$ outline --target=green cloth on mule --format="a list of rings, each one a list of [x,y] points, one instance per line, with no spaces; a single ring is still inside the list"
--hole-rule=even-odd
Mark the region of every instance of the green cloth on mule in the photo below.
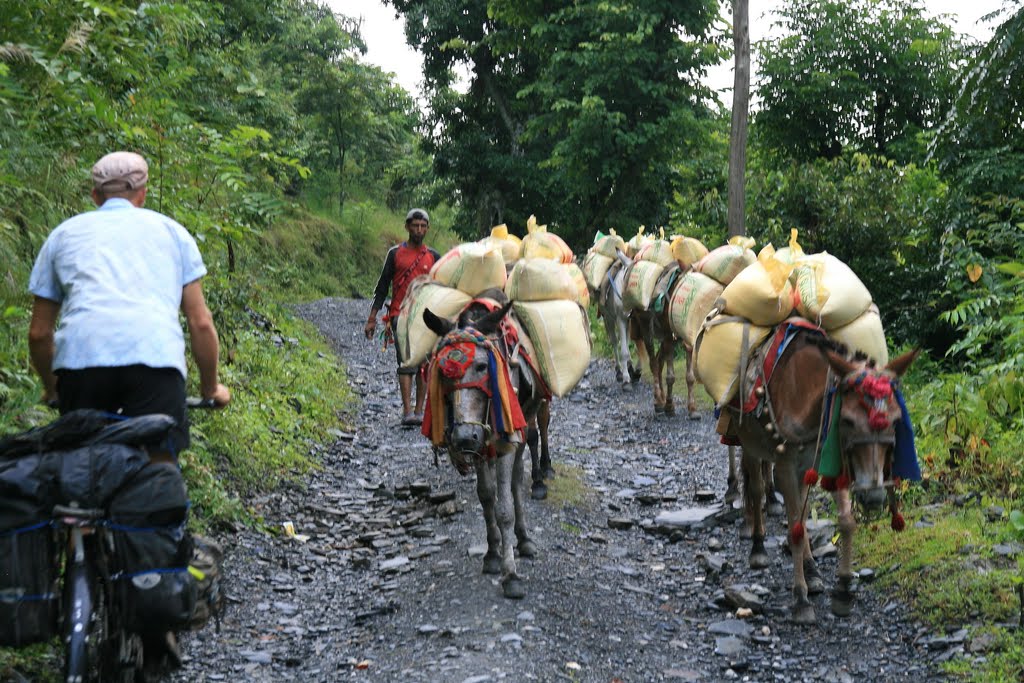
[[[832,397],[831,415],[826,426],[827,432],[821,453],[818,474],[823,477],[836,477],[840,476],[841,462],[838,424],[840,419],[841,401],[841,395],[837,390]]]

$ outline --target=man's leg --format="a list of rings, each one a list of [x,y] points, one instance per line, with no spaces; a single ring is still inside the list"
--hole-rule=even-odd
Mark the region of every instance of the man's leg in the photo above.
[[[410,416],[413,412],[411,408],[411,399],[413,375],[399,371],[398,378],[400,386],[403,409],[403,418]]]
[[[422,372],[416,372],[416,388],[415,411],[416,415],[422,419],[426,395],[424,378]]]

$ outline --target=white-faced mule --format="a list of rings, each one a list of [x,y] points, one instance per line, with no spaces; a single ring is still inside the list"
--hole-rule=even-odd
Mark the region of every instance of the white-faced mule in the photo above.
[[[524,430],[528,421],[541,407],[544,397],[540,383],[525,362],[510,370],[504,343],[497,332],[512,305],[508,304],[474,321],[474,326],[461,326],[424,310],[425,324],[440,337],[429,367],[428,399],[423,431],[437,448],[446,448],[451,461],[461,474],[476,470],[477,491],[484,513],[488,548],[483,560],[483,573],[500,575],[505,598],[520,599],[526,596],[525,584],[517,572],[515,550],[523,557],[534,557],[537,546],[528,538],[525,508]]]
[[[817,618],[807,595],[824,591],[824,583],[813,558],[805,529],[809,488],[820,481],[823,489],[832,492],[837,509],[840,538],[836,588],[832,591],[831,610],[838,616],[849,615],[854,597],[851,591],[853,538],[856,527],[851,494],[865,509],[879,508],[888,501],[894,531],[904,527],[893,488],[902,479],[920,479],[910,422],[899,388],[899,379],[917,355],[917,351],[907,352],[880,369],[862,358],[849,358],[819,332],[796,326],[769,374],[758,369],[753,396],[759,397],[750,410],[729,405],[730,433],[739,437],[743,451],[742,460],[746,514],[752,517],[753,540],[749,561],[752,568],[768,567],[769,559],[764,546],[765,528],[761,508],[763,462],[775,465],[775,484],[783,495],[789,527],[788,541],[794,568],[793,591],[793,621],[813,624]]]

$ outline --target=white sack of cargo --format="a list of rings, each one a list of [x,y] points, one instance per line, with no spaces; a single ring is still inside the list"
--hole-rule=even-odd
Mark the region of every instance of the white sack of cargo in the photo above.
[[[837,329],[827,331],[828,337],[844,344],[852,351],[860,351],[875,361],[879,368],[887,365],[889,359],[887,345],[883,328],[877,305],[871,304],[866,311],[853,321]]]
[[[574,388],[583,376],[589,364],[591,352],[591,341],[588,321],[584,309],[573,301],[554,300],[537,302],[514,302],[513,307],[516,318],[526,332],[534,351],[534,359],[546,384],[554,396],[562,397]]]
[[[658,278],[664,271],[664,267],[652,261],[635,261],[627,270],[625,274],[622,296],[623,309],[627,312],[634,310],[648,310]]]
[[[643,246],[636,254],[636,260],[652,262],[664,267],[669,265],[675,263],[676,259],[671,249],[671,245],[668,241],[661,239],[655,239]]]
[[[499,250],[506,265],[509,266],[513,264],[518,260],[521,250],[521,240],[516,236],[509,233],[506,225],[502,224],[492,228],[490,236],[479,241],[479,243],[485,246]]]
[[[590,301],[590,293],[588,284],[582,271],[576,263],[572,263],[565,266],[569,273],[575,285],[575,295],[574,300],[584,308],[589,307]]]
[[[626,253],[630,258],[634,258],[641,248],[653,240],[653,237],[645,234],[645,226],[639,226],[637,234],[626,243]]]
[[[602,255],[594,251],[589,251],[583,262],[582,271],[588,286],[595,291],[599,289],[608,271],[614,262],[615,258]]]
[[[793,287],[789,280],[794,265],[776,259],[774,248],[769,244],[759,254],[756,262],[746,267],[736,275],[725,289],[722,295],[725,301],[724,313],[743,317],[760,326],[774,326],[789,317],[794,307],[794,298]]]
[[[615,258],[617,250],[627,254],[627,249],[625,241],[612,230],[610,235],[601,235],[597,238],[589,251],[594,252],[607,257]]]
[[[530,215],[527,224],[528,234],[523,238],[520,257],[524,259],[532,259],[536,258],[553,260],[563,263],[571,263],[574,259],[573,253],[566,243],[556,234],[547,232],[547,225],[538,225],[535,216]]]
[[[727,244],[710,251],[707,255],[693,265],[693,270],[703,273],[723,285],[728,286],[737,275],[748,266],[756,261],[756,256],[750,248],[737,244]]]
[[[400,309],[396,327],[397,337],[395,341],[405,359],[403,367],[418,367],[433,349],[439,337],[427,327],[423,320],[423,311],[429,308],[435,314],[444,318],[455,318],[471,300],[471,296],[459,290],[432,280],[427,276],[421,276],[412,282]]]
[[[699,336],[695,349],[695,374],[719,408],[729,403],[738,393],[740,376],[746,369],[740,365],[771,332],[771,327],[757,326],[747,321],[727,321],[735,317],[719,315],[706,322]]]
[[[706,256],[709,252],[705,245],[695,238],[680,236],[676,236],[671,240],[670,247],[672,254],[675,259],[683,268],[687,268]]]
[[[447,286],[454,287],[472,296],[492,287],[504,288],[507,278],[504,260],[499,250],[475,242],[462,244],[450,250],[431,268],[430,275],[434,280]]]
[[[801,316],[820,325],[829,331],[843,326],[851,322],[867,310],[872,301],[871,294],[854,272],[843,262],[826,252],[803,257],[798,261],[792,275],[797,298],[796,307]]]
[[[724,291],[725,287],[709,277],[700,273],[688,272],[676,286],[669,302],[669,321],[674,336],[682,340],[691,349],[708,313]]]
[[[517,262],[510,272],[505,288],[506,295],[513,301],[542,301],[559,299],[574,300],[578,297],[576,284],[566,264],[547,259],[522,259]]]

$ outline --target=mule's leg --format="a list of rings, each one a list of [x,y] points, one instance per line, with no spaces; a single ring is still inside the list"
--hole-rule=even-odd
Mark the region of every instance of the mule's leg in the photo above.
[[[513,543],[515,536],[515,509],[513,495],[514,477],[516,458],[512,452],[498,455],[493,462],[496,475],[496,503],[495,507],[497,523],[500,531],[502,576],[501,581],[504,597],[512,599],[520,599],[525,597],[525,585],[517,574]]]
[[[527,446],[530,452],[531,464],[531,498],[541,500],[547,498],[547,488],[544,482],[544,473],[540,448],[540,438],[537,415],[533,415],[528,421],[527,438]]]
[[[856,528],[856,522],[853,514],[851,498],[849,490],[843,489],[835,492],[833,496],[838,512],[838,522],[840,534],[839,563],[837,574],[837,584],[832,594],[831,607],[833,614],[843,617],[848,616],[852,611],[853,595],[850,589],[852,578],[852,558],[853,538]]]
[[[675,413],[673,395],[673,389],[675,378],[674,370],[675,350],[675,345],[670,331],[662,341],[661,352],[663,359],[663,367],[665,382],[665,414],[673,417]]]
[[[727,479],[727,490],[724,499],[726,505],[732,506],[740,497],[736,464],[736,446],[729,445],[728,448],[729,471]]]
[[[624,359],[628,360],[628,348],[626,344],[625,335],[621,334],[619,329],[623,327],[620,317],[615,314],[614,305],[613,310],[605,312],[603,319],[606,333],[613,352],[616,370],[616,381],[623,385],[629,382],[628,369],[624,363]],[[626,347],[626,355],[621,351]]]
[[[692,348],[687,347],[684,342],[684,351],[686,362],[687,405],[688,416],[692,420],[696,420],[700,419],[700,415],[697,410],[696,401],[694,395],[694,389],[696,382],[695,374],[693,369],[694,361]]]
[[[501,535],[497,520],[495,507],[496,503],[496,479],[494,462],[477,459],[475,465],[478,497],[482,505],[487,537],[487,550],[483,560],[483,574],[499,574],[501,570]]]
[[[776,483],[782,492],[788,521],[787,534],[791,556],[793,561],[793,590],[794,604],[792,617],[794,622],[802,624],[815,624],[816,618],[813,606],[808,599],[808,588],[804,574],[804,564],[805,554],[808,543],[805,532],[801,538],[794,540],[792,532],[795,523],[805,524],[803,511],[804,489],[802,479],[797,476],[795,463],[782,457],[775,467]]]
[[[522,445],[515,452],[512,479],[512,492],[515,518],[514,523],[514,529],[517,540],[517,548],[521,557],[534,557],[536,553],[536,546],[528,537],[524,487],[525,481],[525,466]]]
[[[630,375],[633,382],[637,382],[641,379],[642,369],[644,366],[651,367],[651,362],[646,344],[636,327],[631,321],[629,326],[630,336],[636,347],[638,361],[635,373]]]
[[[741,537],[749,536],[751,540],[751,550],[749,558],[749,566],[753,569],[762,569],[768,567],[770,563],[764,544],[765,533],[764,522],[761,509],[762,488],[760,460],[743,452],[741,456],[741,463],[744,479],[744,527],[741,533]]]
[[[784,509],[783,505],[779,503],[776,492],[774,468],[771,463],[765,461],[763,464],[763,475],[765,483],[765,503],[766,513],[768,516],[779,517],[784,514]]]
[[[548,479],[555,476],[555,472],[552,465],[549,444],[549,428],[551,416],[551,408],[550,401],[546,400],[542,402],[538,411],[537,420],[540,439],[540,464],[544,478]]]

